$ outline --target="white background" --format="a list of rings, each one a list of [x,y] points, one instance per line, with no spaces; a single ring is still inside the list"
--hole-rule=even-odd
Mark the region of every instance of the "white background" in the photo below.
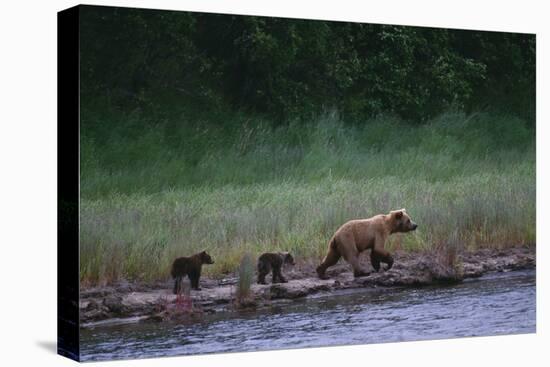
[[[3,2],[0,25],[0,270],[0,361],[3,366],[22,365],[66,366],[76,363],[55,354],[56,324],[56,12],[78,3],[71,1],[50,0],[46,1],[17,1]],[[90,1],[94,4],[279,16],[476,29],[537,33],[537,90],[538,94],[537,155],[537,265],[537,335],[468,338],[440,341],[398,343],[362,346],[322,348],[286,351],[227,354],[100,363],[95,365],[166,366],[186,365],[201,366],[226,366],[345,365],[462,366],[476,365],[517,366],[539,365],[548,361],[549,330],[548,275],[548,216],[545,209],[548,205],[548,138],[548,71],[549,27],[545,23],[544,1],[420,1],[314,1],[310,3],[296,0],[250,1],[227,0],[221,1]]]

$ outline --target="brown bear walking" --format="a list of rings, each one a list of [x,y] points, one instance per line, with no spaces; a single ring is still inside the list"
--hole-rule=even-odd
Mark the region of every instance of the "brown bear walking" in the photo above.
[[[199,286],[199,281],[201,273],[202,264],[213,264],[214,262],[211,257],[205,250],[189,257],[180,257],[174,260],[171,270],[171,274],[174,279],[174,285],[173,294],[179,294],[181,290],[181,283],[182,279],[186,274],[189,278],[191,283],[191,287],[196,290],[202,290]]]
[[[281,252],[277,253],[265,253],[259,256],[257,268],[258,268],[258,284],[266,284],[265,278],[268,273],[272,270],[272,283],[286,283],[287,281],[282,274],[281,269],[283,264],[287,264],[294,265],[294,260],[291,254],[287,252]]]
[[[352,267],[355,277],[370,275],[360,268],[358,257],[361,252],[367,249],[372,249],[370,258],[372,265],[377,272],[380,268],[380,262],[387,263],[387,271],[393,266],[393,258],[388,251],[384,249],[385,242],[390,234],[398,232],[407,232],[415,230],[418,226],[411,219],[404,209],[392,211],[388,214],[380,214],[368,219],[361,219],[348,221],[338,229],[329,242],[328,252],[323,261],[316,269],[320,279],[328,279],[325,273],[327,268],[336,264],[342,256]]]

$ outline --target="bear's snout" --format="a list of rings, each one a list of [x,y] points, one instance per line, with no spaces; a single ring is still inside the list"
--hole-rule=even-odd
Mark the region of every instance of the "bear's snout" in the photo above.
[[[411,225],[412,230],[416,230],[416,229],[418,226],[416,223],[412,222]]]

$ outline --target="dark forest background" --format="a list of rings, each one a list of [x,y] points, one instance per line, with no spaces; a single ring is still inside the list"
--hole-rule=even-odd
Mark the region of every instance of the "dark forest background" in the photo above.
[[[135,109],[162,116],[167,104],[196,112],[229,109],[259,114],[280,123],[291,118],[308,118],[330,109],[337,109],[344,120],[349,122],[389,113],[411,122],[422,122],[450,109],[469,111],[490,109],[518,116],[534,124],[535,102],[535,35],[524,34],[443,29],[307,20],[102,7],[83,7],[81,14],[81,85],[84,104],[99,103],[127,111]]]

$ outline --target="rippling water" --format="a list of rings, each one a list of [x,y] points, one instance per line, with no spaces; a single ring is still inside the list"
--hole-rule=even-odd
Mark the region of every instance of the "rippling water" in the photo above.
[[[189,325],[178,325],[171,323],[141,323],[100,327],[81,331],[81,360],[121,359],[238,351],[244,351],[405,341],[471,336],[481,336],[524,333],[532,333],[536,331],[535,282],[535,270],[497,274],[446,287],[429,287],[413,289],[390,289],[356,290],[336,294],[324,295],[275,307],[267,311],[239,314],[222,314],[207,316],[200,322]]]

